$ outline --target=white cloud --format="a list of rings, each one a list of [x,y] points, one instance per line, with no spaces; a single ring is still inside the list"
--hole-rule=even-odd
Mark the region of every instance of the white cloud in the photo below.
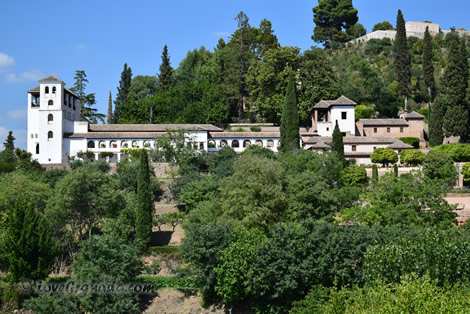
[[[5,79],[7,83],[18,83],[28,81],[37,81],[45,76],[41,71],[37,69],[34,69],[29,71],[23,72],[18,75],[13,73],[7,75]]]
[[[18,109],[14,110],[9,110],[6,115],[7,115],[8,118],[12,120],[26,120],[27,118],[27,110],[25,109]]]
[[[0,51],[0,72],[4,72],[6,69],[7,68],[14,65],[15,63],[14,58],[4,53],[1,53]]]
[[[78,50],[83,50],[87,48],[87,45],[86,45],[82,43],[78,44],[74,47]]]
[[[215,32],[214,31],[213,36],[218,37],[223,37],[228,36],[231,34],[228,32]]]

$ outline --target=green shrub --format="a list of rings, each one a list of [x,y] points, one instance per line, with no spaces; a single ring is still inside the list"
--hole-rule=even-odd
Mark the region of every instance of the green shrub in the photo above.
[[[442,180],[448,184],[455,182],[457,174],[457,171],[451,158],[448,154],[432,149],[426,156],[423,163],[423,171],[426,176],[432,179]]]
[[[387,167],[389,163],[393,164],[398,161],[398,156],[396,152],[393,149],[389,148],[376,148],[370,157],[372,162],[375,163],[380,163]]]
[[[454,143],[450,144],[445,144],[437,146],[431,149],[431,151],[438,152],[446,154],[451,157],[454,162],[469,162],[470,160],[470,144]]]
[[[416,273],[420,276],[429,275],[431,279],[436,280],[441,284],[455,284],[461,281],[470,281],[470,269],[469,265],[470,257],[470,238],[468,234],[455,229],[447,230],[434,230],[430,229],[422,231],[416,238],[410,239],[405,239],[385,245],[378,245],[370,247],[365,255],[364,272],[365,280],[371,282],[378,278],[382,279],[388,282],[394,282],[399,283],[402,277],[411,273]]]
[[[250,129],[252,132],[261,132],[261,127],[257,126],[251,126]]]
[[[417,149],[419,148],[419,144],[420,142],[419,138],[415,137],[400,137],[398,139],[407,144],[412,146]]]
[[[110,152],[100,152],[100,157],[104,159],[108,157],[110,158],[114,156],[114,153]]]
[[[370,285],[363,288],[357,287],[339,290],[334,288],[330,290],[330,296],[328,302],[320,305],[318,312],[327,313],[462,313],[467,312],[470,305],[469,292],[467,287],[458,285],[439,287],[436,282],[430,279],[426,276],[422,277],[415,274],[411,274],[402,278],[400,283],[388,284],[382,281],[377,281]],[[318,306],[318,302],[310,297],[301,307],[297,307],[293,309],[292,313],[307,313],[308,306]]]
[[[464,177],[464,181],[466,182],[470,182],[470,163],[466,163],[462,168],[461,173]]]
[[[6,283],[0,282],[0,313],[11,313],[15,310],[19,309],[21,301],[21,295],[19,289],[14,285],[10,283]]]
[[[271,149],[263,147],[256,145],[249,145],[241,154],[242,156],[253,155],[255,155],[271,159],[276,159],[276,155],[275,154]]]
[[[351,186],[359,186],[359,187],[367,185],[369,181],[366,170],[362,167],[358,166],[350,166],[352,167],[347,167],[342,170],[342,176],[345,184]]]
[[[423,164],[426,154],[420,150],[416,149],[412,150],[405,150],[401,152],[400,157],[400,162],[403,164],[407,164],[413,166],[415,166]]]

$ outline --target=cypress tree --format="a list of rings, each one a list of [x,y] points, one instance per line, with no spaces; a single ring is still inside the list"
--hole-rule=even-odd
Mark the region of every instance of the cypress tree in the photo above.
[[[423,57],[423,63],[424,81],[428,90],[430,100],[429,101],[431,105],[432,99],[432,95],[434,94],[435,86],[434,70],[433,61],[433,56],[432,37],[429,32],[429,28],[426,27],[424,38]]]
[[[462,141],[466,140],[468,132],[467,126],[468,122],[468,111],[466,101],[466,90],[468,86],[468,64],[466,58],[466,52],[464,55],[458,39],[451,41],[448,59],[448,63],[445,75],[447,79],[446,93],[447,109],[444,119],[445,136],[460,136]]]
[[[281,118],[280,132],[281,146],[281,151],[286,152],[295,150],[300,148],[299,122],[299,118],[297,110],[297,101],[293,73],[291,70],[289,74],[288,84],[282,113]]]
[[[2,152],[2,156],[5,162],[11,163],[15,162],[15,148],[14,144],[15,138],[12,131],[9,131],[8,135],[5,142],[3,143],[4,147],[4,151]]]
[[[345,164],[344,149],[343,136],[339,128],[338,122],[336,119],[336,122],[332,137],[332,150],[336,152],[340,161],[341,161],[344,166]]]
[[[144,249],[148,248],[151,240],[153,221],[153,206],[150,185],[150,171],[148,161],[147,150],[142,150],[140,157],[140,163],[138,173],[137,201],[136,224],[136,237],[143,245]]]
[[[429,132],[429,143],[431,147],[437,146],[442,144],[444,138],[443,129],[443,116],[439,101],[436,101],[430,109]]]
[[[396,162],[394,165],[394,174],[397,178],[398,176],[398,165]]]
[[[131,68],[127,66],[127,63],[124,63],[124,68],[121,74],[121,79],[119,84],[118,91],[115,101],[114,100],[115,107],[113,115],[113,123],[118,123],[119,119],[121,116],[122,110],[121,106],[126,102],[132,80],[132,72]]]
[[[376,164],[373,164],[372,167],[372,184],[375,185],[377,184],[378,180],[378,169]]]
[[[107,124],[112,124],[113,117],[111,116],[113,115],[112,108],[112,98],[111,91],[109,91],[108,105],[107,118]]]
[[[401,10],[398,10],[396,26],[396,35],[394,43],[394,55],[396,70],[397,77],[399,88],[400,95],[404,96],[405,100],[405,110],[407,110],[407,102],[409,91],[409,86],[411,83],[411,59],[408,47],[406,32],[405,22]]]
[[[163,49],[162,56],[161,55],[162,61],[161,65],[160,63],[158,78],[158,87],[160,91],[166,91],[171,87],[172,83],[173,68],[171,67],[168,52],[168,48],[166,44]]]
[[[8,276],[10,281],[17,282],[22,279],[42,279],[48,276],[51,270],[54,262],[55,250],[56,247],[51,234],[50,229],[45,219],[34,209],[33,205],[22,199],[18,199],[14,206],[12,214],[9,218],[4,237],[4,241],[3,254],[5,258],[9,274]]]

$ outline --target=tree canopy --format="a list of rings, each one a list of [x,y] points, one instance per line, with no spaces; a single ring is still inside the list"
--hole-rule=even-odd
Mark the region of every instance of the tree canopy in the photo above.
[[[352,39],[350,35],[344,32],[357,23],[358,19],[358,10],[353,7],[351,0],[319,0],[318,4],[319,5],[313,8],[314,21],[315,25],[314,32],[312,39],[317,42],[323,43],[326,47],[331,48],[333,42],[337,42],[342,43]]]

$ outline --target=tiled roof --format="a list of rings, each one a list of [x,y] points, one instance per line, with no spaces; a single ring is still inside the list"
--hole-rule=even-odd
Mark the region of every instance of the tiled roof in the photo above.
[[[152,139],[166,135],[162,132],[91,132],[89,133],[64,133],[64,138],[75,138],[98,139]]]
[[[335,102],[332,100],[322,100],[320,101],[312,108],[317,109],[328,109],[330,106],[332,102]]]
[[[40,91],[40,85],[37,86],[29,90],[28,93],[39,93]],[[65,90],[74,96],[78,98],[79,98],[76,94],[69,89],[64,87]]]
[[[413,149],[414,147],[403,142],[399,140],[396,140],[394,143],[388,146],[387,147],[387,148],[396,149]]]
[[[77,95],[69,89],[64,87],[65,90],[74,96],[78,98],[80,97]]]
[[[331,105],[358,105],[355,102],[346,97],[342,95],[343,96],[341,96],[333,102],[332,103]]]
[[[404,118],[407,119],[417,119],[424,120],[425,117],[422,115],[414,111],[413,112],[404,114]]]
[[[327,109],[331,107],[332,106],[353,106],[357,105],[355,102],[346,97],[342,95],[343,96],[341,96],[335,100],[321,100],[312,108],[315,109]]]
[[[223,130],[211,124],[89,124],[89,132],[164,132],[168,129],[174,131],[184,129],[182,130],[197,131],[205,131],[220,132]]]
[[[397,138],[389,137],[367,137],[363,136],[365,137],[344,137],[343,139],[343,143],[346,144],[391,144],[399,140],[395,139]]]
[[[324,142],[319,142],[309,145],[306,146],[305,149],[327,149],[331,147],[331,146],[327,144]]]
[[[278,138],[280,137],[280,133],[278,132],[209,132],[209,136],[213,138]]]
[[[52,75],[49,76],[41,79],[40,78],[39,82],[49,82],[51,81],[64,83],[63,81],[56,77]]]
[[[406,120],[402,119],[361,119],[358,121],[364,125],[362,126],[407,126],[409,125]]]
[[[40,91],[40,87],[39,85],[29,90],[28,93],[39,93]]]

